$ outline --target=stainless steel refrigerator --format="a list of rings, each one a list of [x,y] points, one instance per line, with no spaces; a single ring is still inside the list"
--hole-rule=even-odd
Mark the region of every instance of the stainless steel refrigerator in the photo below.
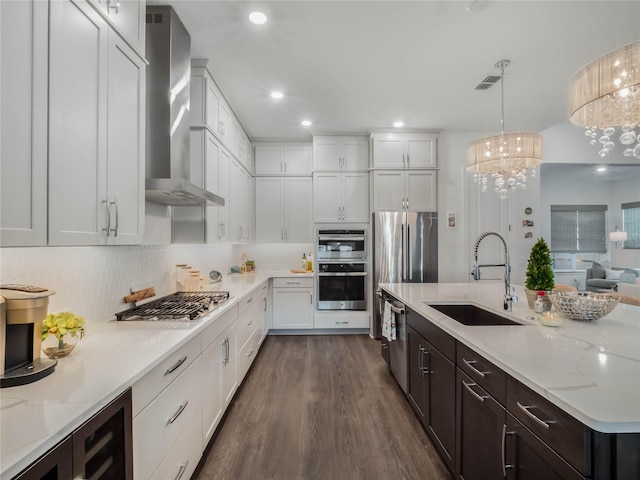
[[[437,212],[376,212],[372,214],[373,276],[373,319],[373,334],[375,338],[381,338],[381,324],[383,303],[381,298],[378,294],[380,283],[434,283],[438,281],[438,267]]]

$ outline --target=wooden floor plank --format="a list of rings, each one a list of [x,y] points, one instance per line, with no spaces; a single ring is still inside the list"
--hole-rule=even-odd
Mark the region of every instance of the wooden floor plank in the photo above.
[[[229,410],[225,420],[193,478],[197,480],[375,480],[423,479],[446,480],[451,478],[404,396],[379,354],[379,343],[365,335],[329,335],[325,336],[271,336],[267,338],[255,363]]]

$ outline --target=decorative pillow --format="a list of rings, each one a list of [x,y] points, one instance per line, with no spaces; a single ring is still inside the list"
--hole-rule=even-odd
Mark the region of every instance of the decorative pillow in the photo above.
[[[621,270],[613,270],[605,269],[606,279],[609,280],[619,280],[621,275],[624,272]]]
[[[595,261],[592,264],[592,278],[598,279],[603,279],[606,277],[605,270],[601,264]]]

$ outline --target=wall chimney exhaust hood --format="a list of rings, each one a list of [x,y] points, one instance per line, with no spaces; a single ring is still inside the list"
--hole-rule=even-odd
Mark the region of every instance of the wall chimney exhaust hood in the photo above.
[[[190,166],[190,58],[190,35],[172,8],[167,6],[149,6],[146,10],[146,48],[145,55],[149,63],[147,67],[146,81],[146,201],[173,206],[215,205],[224,206],[225,202],[223,198],[205,189],[191,181]]]

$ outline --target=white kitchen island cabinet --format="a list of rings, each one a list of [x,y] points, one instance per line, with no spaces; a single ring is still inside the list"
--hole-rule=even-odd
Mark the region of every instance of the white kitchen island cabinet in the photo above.
[[[312,243],[313,231],[312,206],[312,181],[310,177],[255,177],[256,243]]]
[[[355,223],[360,222],[365,223],[369,221],[369,182],[367,173],[314,173],[313,180],[314,204],[314,221],[320,223],[351,222]]]
[[[429,133],[374,133],[371,135],[373,148],[373,169],[389,168],[393,169],[410,168],[435,168],[437,165],[437,156],[436,147],[437,135]]]
[[[49,245],[66,245],[139,244],[144,224],[144,201],[145,63],[109,26],[96,10],[87,3],[60,1],[50,3],[49,120]]]
[[[369,167],[369,141],[367,137],[349,136],[313,136],[313,161],[314,171],[319,172],[352,171],[367,171]]]
[[[372,211],[437,211],[437,172],[433,170],[374,170],[372,174],[372,183],[373,187],[372,198]]]
[[[313,278],[305,277],[293,277],[289,278],[286,277],[282,278],[274,278],[272,288],[272,329],[311,329],[314,327],[313,320]]]
[[[0,3],[0,96],[0,172],[0,246],[38,246],[47,244],[47,134],[48,2],[34,1],[4,2]]]

